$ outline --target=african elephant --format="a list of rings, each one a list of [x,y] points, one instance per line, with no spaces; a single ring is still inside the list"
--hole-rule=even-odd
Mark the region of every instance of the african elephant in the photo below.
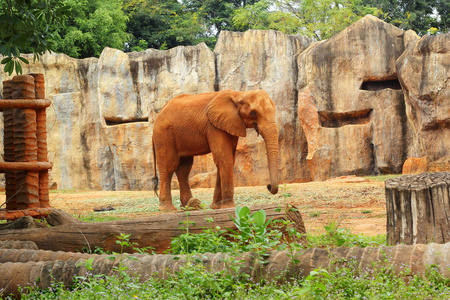
[[[155,120],[153,132],[153,150],[155,161],[155,176],[156,180],[156,165],[159,170],[161,180],[159,210],[175,210],[171,196],[171,179],[175,171],[179,182],[181,206],[185,206],[192,197],[188,179],[193,163],[193,156],[203,155],[211,152],[218,170],[214,192],[213,201],[210,207],[214,209],[234,206],[233,170],[238,137],[246,137],[246,128],[254,128],[264,139],[266,146],[270,177],[270,183],[267,187],[271,193],[276,194],[278,190],[278,132],[275,117],[275,105],[265,91],[259,90],[243,92],[229,90],[195,95],[184,94],[171,99],[162,109]]]

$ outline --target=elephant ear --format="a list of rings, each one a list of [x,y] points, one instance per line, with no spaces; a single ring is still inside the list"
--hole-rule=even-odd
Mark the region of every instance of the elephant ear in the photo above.
[[[244,122],[242,118],[240,117],[238,107],[230,95],[227,95],[223,93],[220,93],[208,104],[206,113],[209,120],[214,126],[232,135],[242,137],[246,137],[246,127]]]

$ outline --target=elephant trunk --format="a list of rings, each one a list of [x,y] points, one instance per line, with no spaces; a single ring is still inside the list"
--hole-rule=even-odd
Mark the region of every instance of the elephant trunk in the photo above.
[[[275,122],[267,124],[266,126],[259,127],[260,134],[261,134],[265,142],[267,154],[269,170],[270,178],[270,184],[266,186],[272,194],[276,194],[278,191],[279,180],[278,177],[278,151],[279,147],[278,142],[278,132],[277,127]]]

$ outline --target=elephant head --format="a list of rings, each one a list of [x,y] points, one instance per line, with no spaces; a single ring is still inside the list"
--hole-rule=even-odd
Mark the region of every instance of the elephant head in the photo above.
[[[278,132],[275,117],[275,105],[266,92],[262,90],[239,92],[226,90],[219,93],[209,104],[207,108],[207,116],[209,121],[216,127],[232,135],[242,137],[246,137],[246,128],[254,128],[263,137],[266,146],[270,178],[270,183],[267,187],[272,194],[278,193]]]

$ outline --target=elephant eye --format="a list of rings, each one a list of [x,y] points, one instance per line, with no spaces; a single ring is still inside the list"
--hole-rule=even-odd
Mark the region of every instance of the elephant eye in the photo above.
[[[252,118],[256,119],[257,115],[255,111],[254,110],[252,111],[251,112],[250,114]]]

